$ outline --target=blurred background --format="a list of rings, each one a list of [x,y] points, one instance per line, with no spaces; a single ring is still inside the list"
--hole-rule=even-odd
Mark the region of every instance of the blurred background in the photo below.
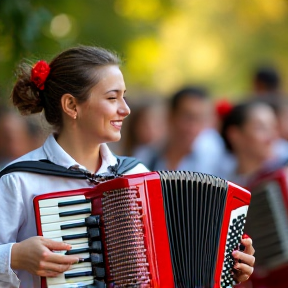
[[[87,0],[83,1],[57,0],[0,0],[0,98],[5,102],[13,81],[13,71],[22,58],[37,59],[42,58],[49,60],[57,53],[66,48],[78,44],[98,45],[117,51],[125,61],[123,69],[129,94],[133,97],[139,97],[139,90],[166,97],[165,96],[185,83],[195,82],[207,84],[214,98],[225,96],[230,99],[240,99],[251,87],[251,76],[256,68],[261,65],[273,65],[283,77],[283,88],[287,88],[287,80],[288,72],[286,66],[288,55],[288,38],[286,34],[288,30],[288,9],[286,0],[244,0],[240,1],[230,0],[215,1],[187,0],[148,0],[144,1],[126,0]]]

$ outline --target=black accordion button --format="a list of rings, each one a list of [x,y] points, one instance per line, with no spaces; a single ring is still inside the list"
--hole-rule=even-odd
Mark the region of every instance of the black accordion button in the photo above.
[[[90,216],[86,218],[85,217],[85,222],[88,227],[99,227],[100,225],[100,215],[92,215]]]

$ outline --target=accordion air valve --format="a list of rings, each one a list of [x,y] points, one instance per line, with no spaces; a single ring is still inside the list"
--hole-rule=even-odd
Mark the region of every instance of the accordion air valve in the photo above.
[[[70,229],[68,233],[74,233],[75,237],[70,238],[72,246],[78,247],[84,241],[88,242],[88,254],[84,256],[87,260],[85,273],[77,272],[78,264],[73,265],[72,269],[57,279],[47,279],[48,288],[69,287],[91,287],[184,288],[200,288],[204,287],[223,288],[231,287],[233,280],[231,273],[234,261],[232,257],[232,251],[238,247],[243,231],[245,220],[250,199],[250,193],[245,189],[219,178],[207,174],[179,171],[159,171],[120,177],[100,184],[92,188],[70,191],[58,192],[37,196],[34,200],[36,219],[38,234],[56,240],[69,242],[62,231],[57,237],[44,231],[49,224],[43,222],[60,222],[59,227],[67,225],[74,221],[83,225],[84,233],[89,239],[79,238],[79,231],[74,232]],[[71,197],[80,197],[84,203],[90,205],[90,210],[85,214],[83,209],[75,208],[76,213],[71,217],[76,220],[61,217],[50,220],[51,205],[55,205],[57,210],[64,203],[69,204]],[[84,224],[92,215],[99,218],[99,223],[94,227]],[[95,255],[102,255],[103,261],[93,262]],[[96,243],[102,243],[101,249],[92,250]],[[50,204],[49,200],[53,199],[54,204]],[[47,284],[43,281],[43,287]]]

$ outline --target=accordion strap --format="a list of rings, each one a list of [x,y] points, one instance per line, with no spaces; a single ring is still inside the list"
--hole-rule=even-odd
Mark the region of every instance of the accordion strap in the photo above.
[[[9,173],[16,172],[28,172],[40,174],[44,174],[63,177],[67,177],[79,179],[95,179],[99,176],[100,177],[104,177],[99,175],[92,175],[89,171],[72,167],[68,169],[64,166],[58,165],[46,159],[43,159],[38,161],[22,161],[14,163],[4,168],[0,173],[0,178],[4,175]],[[117,164],[113,166],[108,167],[110,174],[104,175],[109,177],[113,176],[117,176],[121,175],[130,170],[136,166],[140,163],[142,163],[133,157],[129,157],[114,155],[117,159]]]

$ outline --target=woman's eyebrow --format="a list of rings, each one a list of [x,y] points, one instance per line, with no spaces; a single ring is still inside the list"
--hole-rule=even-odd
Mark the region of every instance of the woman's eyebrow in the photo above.
[[[111,92],[115,92],[118,93],[123,91],[120,89],[113,89],[111,90],[110,90],[104,93],[105,94],[107,94]],[[127,90],[125,88],[124,93],[125,94]]]

